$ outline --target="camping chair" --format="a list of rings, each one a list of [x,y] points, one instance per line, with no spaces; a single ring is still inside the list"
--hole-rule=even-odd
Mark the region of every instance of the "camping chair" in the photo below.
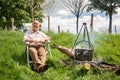
[[[27,61],[28,65],[33,63],[33,62],[29,54],[29,49],[28,51],[29,45],[28,41],[26,44],[25,42],[25,53],[27,57]],[[46,53],[49,53],[51,58],[52,56],[49,43],[51,42],[48,42],[46,43],[45,44]],[[26,31],[32,30],[32,25],[30,26],[25,26],[24,24],[23,29],[24,34]]]
[[[25,53],[27,57],[27,61],[28,65],[33,63],[33,62],[29,54],[29,49],[28,51],[29,46],[29,42],[26,42],[25,44],[26,50],[25,48]],[[52,56],[49,43],[51,42],[46,42],[45,45],[46,53],[50,53],[49,54],[51,58]]]

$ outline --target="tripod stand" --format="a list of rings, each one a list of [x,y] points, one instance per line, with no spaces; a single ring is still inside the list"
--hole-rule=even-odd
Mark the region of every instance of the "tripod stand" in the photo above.
[[[80,30],[75,40],[74,44],[72,48],[72,52],[73,50],[76,46],[78,44],[82,42],[84,42],[88,43],[89,48],[92,49],[93,49],[93,46],[90,40],[90,39],[87,26],[86,23],[83,23],[81,28],[80,29]],[[82,31],[83,29],[83,36],[82,40],[78,40],[80,35]],[[87,40],[84,39],[88,38],[87,39]]]
[[[75,55],[75,59],[81,61],[91,61],[93,57],[93,53],[94,49],[92,43],[91,44],[90,39],[87,27],[86,23],[83,23],[82,27],[81,27],[79,32],[75,40],[74,44],[72,48],[72,52],[74,49]],[[84,45],[87,43],[88,48],[84,47],[85,48],[81,47],[83,48],[76,48],[78,45],[78,44],[79,44],[83,43],[84,41]],[[80,38],[78,37],[82,35],[80,35],[82,31],[83,29],[83,37],[79,37],[83,40],[78,39]],[[83,45],[79,45],[80,46],[81,46]],[[86,39],[87,39],[87,40],[86,41]]]

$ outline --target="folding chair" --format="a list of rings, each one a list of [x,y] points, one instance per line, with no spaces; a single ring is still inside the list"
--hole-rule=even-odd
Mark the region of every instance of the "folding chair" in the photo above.
[[[28,51],[29,45],[29,43],[27,41],[25,44],[25,53],[27,57],[27,61],[28,65],[33,63],[33,62],[29,54],[29,49]],[[45,43],[46,54],[47,53],[49,53],[51,58],[52,58],[52,56],[49,43],[51,42],[49,41]],[[32,30],[32,25],[30,26],[24,26],[23,32],[25,33],[27,31]]]
[[[29,42],[26,42],[25,45],[26,46],[25,53],[27,57],[27,61],[28,65],[33,63],[33,62],[29,54],[29,49],[28,51],[29,46]],[[52,59],[52,56],[49,43],[51,42],[47,42],[46,44],[45,42],[45,46],[46,54],[49,53],[49,54]]]

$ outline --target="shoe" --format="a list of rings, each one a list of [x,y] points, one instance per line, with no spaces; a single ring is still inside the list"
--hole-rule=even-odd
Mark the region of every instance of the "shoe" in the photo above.
[[[49,66],[50,65],[45,65],[43,68],[43,70],[42,68],[40,72],[44,72],[48,70]]]
[[[40,64],[33,64],[33,69],[34,71],[38,71],[38,66],[39,68]]]

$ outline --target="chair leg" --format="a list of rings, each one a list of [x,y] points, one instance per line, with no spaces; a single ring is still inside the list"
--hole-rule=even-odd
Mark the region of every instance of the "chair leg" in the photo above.
[[[51,59],[52,57],[52,56],[49,43],[48,44],[48,50],[50,54]]]
[[[27,53],[27,61],[29,67],[29,54],[28,45],[26,45],[27,51],[26,55]]]
[[[27,61],[29,67],[30,63],[32,63],[34,62],[30,60],[29,50],[29,46],[27,45],[26,44],[26,49]],[[47,43],[47,50],[49,53],[51,59],[52,57],[52,56],[49,43]]]

